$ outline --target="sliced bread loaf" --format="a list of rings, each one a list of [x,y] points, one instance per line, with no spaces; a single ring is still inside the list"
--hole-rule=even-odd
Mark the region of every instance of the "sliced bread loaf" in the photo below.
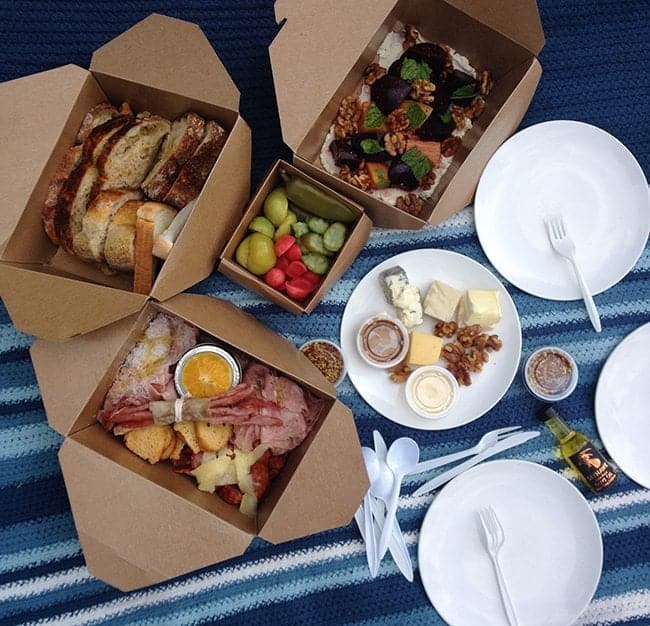
[[[193,154],[181,169],[179,175],[162,201],[180,209],[193,199],[198,196],[214,165],[227,139],[227,132],[214,121],[207,121],[204,138]]]
[[[107,102],[102,102],[89,110],[83,120],[76,139],[76,143],[84,143],[93,129],[98,126],[118,116],[119,112],[114,106]]]
[[[133,125],[122,129],[108,140],[97,160],[97,164],[102,183],[102,188],[106,189],[115,188],[136,188],[140,186],[151,167],[161,144],[171,127],[170,122],[162,117],[152,115],[145,118],[137,119]]]
[[[86,260],[100,262],[104,261],[104,248],[109,225],[112,217],[126,201],[139,200],[143,197],[140,190],[126,189],[113,189],[99,192],[88,206],[82,220],[82,230],[73,239],[73,247],[75,254]]]
[[[171,187],[180,169],[192,155],[200,143],[205,132],[205,121],[195,113],[189,112],[173,122],[169,133],[166,137],[151,169],[142,184],[142,188],[148,197],[154,200],[162,200]]]
[[[108,228],[104,248],[104,258],[110,267],[119,271],[133,271],[135,263],[135,234],[138,208],[142,205],[142,201],[136,200],[131,200],[124,203],[111,219]]]

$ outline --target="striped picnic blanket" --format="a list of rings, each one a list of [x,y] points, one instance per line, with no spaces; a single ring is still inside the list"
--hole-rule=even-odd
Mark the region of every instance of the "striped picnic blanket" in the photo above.
[[[0,623],[91,624],[196,624],[217,621],[226,624],[443,624],[427,599],[418,576],[409,585],[389,559],[384,559],[377,580],[369,579],[364,547],[354,524],[277,546],[256,539],[244,556],[142,591],[124,594],[91,577],[85,569],[56,457],[62,438],[48,428],[27,351],[32,339],[14,329],[4,309],[0,306]],[[96,0],[79,9],[80,3],[27,1],[0,4],[0,74],[4,80],[70,62],[87,67],[91,51],[153,10],[200,23],[242,91],[242,113],[254,130],[254,183],[275,157],[290,155],[281,142],[266,48],[276,32],[271,0],[202,2],[197,0],[115,3]],[[541,58],[545,73],[524,125],[557,118],[578,119],[604,127],[630,146],[647,174],[650,163],[646,99],[650,64],[650,5],[647,0],[539,0],[548,42]],[[605,358],[624,336],[650,319],[650,250],[649,246],[626,279],[595,299],[603,319],[603,333],[593,333],[581,302],[548,302],[528,295],[506,283],[521,316],[524,353],[547,344],[563,346],[576,358],[581,374],[578,390],[560,406],[572,425],[600,444],[593,416],[594,387]],[[413,232],[374,230],[364,251],[311,316],[294,317],[216,273],[192,290],[233,301],[297,345],[316,335],[337,340],[344,306],[358,281],[376,264],[404,250],[437,247],[465,254],[492,269],[477,241],[471,208],[464,210],[439,227]],[[604,570],[595,597],[577,624],[650,624],[650,492],[623,476],[614,490],[602,496],[586,495],[604,534]],[[532,428],[537,405],[517,378],[503,400],[480,420],[450,431],[412,431],[380,417],[363,401],[347,379],[340,388],[341,399],[353,410],[362,443],[370,446],[372,429],[378,428],[389,443],[399,436],[415,436],[426,458],[466,448],[491,428],[517,424]],[[433,496],[412,497],[415,482],[407,482],[400,503],[399,518],[416,565],[418,530]],[[549,432],[502,456],[537,462],[567,475]]]

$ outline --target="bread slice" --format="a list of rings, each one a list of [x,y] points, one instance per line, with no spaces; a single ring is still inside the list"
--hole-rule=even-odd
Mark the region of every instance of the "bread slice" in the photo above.
[[[151,169],[142,184],[142,189],[151,200],[162,200],[171,187],[180,169],[192,155],[200,143],[205,132],[205,121],[195,113],[190,112],[175,120],[172,124],[170,133],[166,137]]]
[[[135,124],[135,118],[130,115],[119,115],[99,125],[92,129],[83,144],[83,158],[95,164],[99,157],[110,142],[115,140]]]
[[[174,424],[173,428],[189,447],[195,455],[202,450],[201,449],[196,436],[195,423],[191,421],[182,421]]]
[[[133,271],[135,264],[135,234],[138,209],[143,202],[136,200],[132,200],[124,203],[111,219],[108,228],[104,248],[104,257],[110,268],[120,271]]]
[[[143,294],[149,294],[153,285],[154,260],[153,253],[154,231],[154,223],[146,220],[137,219],[136,224],[135,251],[134,280],[133,292]]]
[[[213,424],[205,422],[195,422],[196,437],[199,445],[202,451],[219,451],[227,445],[229,440],[232,435],[233,431],[232,425],[226,424]]]
[[[133,125],[123,129],[109,139],[97,160],[97,165],[104,189],[117,188],[136,188],[140,186],[151,167],[161,144],[171,127],[170,122],[162,117],[152,115],[145,118],[137,119]]]
[[[82,230],[73,238],[73,249],[75,254],[86,260],[100,262],[104,261],[104,248],[110,220],[125,202],[133,200],[140,200],[142,196],[141,190],[125,189],[113,189],[99,192],[88,206],[82,220]]]
[[[93,129],[98,126],[118,116],[119,112],[114,106],[107,102],[102,102],[89,110],[83,120],[76,138],[76,143],[84,143]]]
[[[54,175],[49,185],[47,195],[42,210],[42,219],[46,233],[50,239],[54,244],[59,245],[60,241],[56,233],[55,222],[55,213],[59,197],[67,180],[71,173],[78,165],[82,156],[82,147],[78,145],[71,147],[67,150]]]
[[[227,139],[227,132],[214,121],[207,121],[206,130],[203,140],[194,153],[181,169],[179,174],[163,201],[179,209],[198,196],[214,165]]]
[[[169,447],[173,441],[174,435],[172,428],[166,425],[152,425],[129,431],[124,436],[124,442],[127,448],[146,461],[153,465],[162,459],[163,454]]]

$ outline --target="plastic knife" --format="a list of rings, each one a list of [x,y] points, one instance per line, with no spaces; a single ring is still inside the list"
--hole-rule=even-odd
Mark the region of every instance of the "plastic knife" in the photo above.
[[[417,496],[423,495],[436,489],[456,476],[484,460],[499,453],[522,444],[540,435],[540,431],[526,431],[528,432],[518,433],[501,441],[490,448],[480,453],[421,485],[412,495]]]

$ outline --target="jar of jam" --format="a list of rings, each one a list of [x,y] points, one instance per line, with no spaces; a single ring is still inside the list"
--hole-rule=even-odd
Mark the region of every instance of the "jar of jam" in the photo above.
[[[364,361],[372,366],[380,368],[390,368],[400,363],[407,356],[409,345],[409,338],[407,329],[401,321],[386,315],[376,315],[367,320],[362,326],[357,336],[357,348]]]
[[[561,400],[567,397],[574,391],[578,381],[578,370],[576,362],[570,354],[560,348],[547,346],[540,348],[531,354],[524,364],[523,377],[527,388],[531,394],[540,400],[548,402],[553,402]]]

